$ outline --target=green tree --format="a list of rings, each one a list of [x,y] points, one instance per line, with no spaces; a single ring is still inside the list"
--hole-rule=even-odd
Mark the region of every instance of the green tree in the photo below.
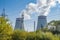
[[[36,40],[59,40],[59,37],[55,35],[54,35],[49,31],[44,30],[46,31],[43,30],[39,30],[41,31],[37,31],[36,34]]]
[[[12,40],[25,40],[27,35],[28,35],[28,33],[24,31],[18,30],[14,30],[12,36]]]
[[[11,35],[13,31],[12,27],[7,18],[3,17],[0,17],[0,40],[10,40],[11,39]]]
[[[58,29],[60,25],[60,20],[55,20],[57,21],[54,20],[48,23],[48,25],[51,25],[56,27],[57,28],[53,31],[54,30],[50,30],[55,34],[55,33],[58,34],[60,33],[60,31]],[[53,27],[53,29],[54,29],[54,28]]]
[[[29,32],[27,36],[26,40],[36,40],[36,33],[34,32]]]
[[[52,21],[47,24],[50,25],[56,26],[56,30],[59,24],[60,26],[60,20],[55,21],[55,20]]]

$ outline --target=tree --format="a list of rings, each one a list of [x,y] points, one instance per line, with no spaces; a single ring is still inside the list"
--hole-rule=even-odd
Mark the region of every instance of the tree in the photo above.
[[[50,25],[57,27],[56,28],[54,32],[52,29],[53,33],[58,33],[56,34],[60,33],[59,29],[58,31],[58,26],[60,26],[60,20],[55,21],[55,20],[52,21],[47,24]],[[54,28],[53,27],[53,29],[54,29]]]
[[[34,32],[29,32],[27,36],[26,40],[36,40],[36,33]]]
[[[10,40],[11,39],[11,35],[13,31],[12,27],[10,23],[7,23],[10,21],[8,19],[4,17],[0,17],[0,40]]]
[[[54,20],[48,23],[48,25],[51,25],[56,26],[56,30],[57,28],[57,26],[60,25],[60,20],[56,21]]]
[[[12,36],[12,40],[25,40],[28,34],[27,32],[19,30],[14,30]]]

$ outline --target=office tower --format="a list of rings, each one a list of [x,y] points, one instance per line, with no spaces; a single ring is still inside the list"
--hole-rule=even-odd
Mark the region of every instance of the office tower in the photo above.
[[[24,14],[22,14],[22,17],[16,18],[15,29],[24,30]]]
[[[37,29],[38,30],[45,27],[47,25],[47,21],[46,16],[40,15],[42,16],[38,16],[38,18]]]

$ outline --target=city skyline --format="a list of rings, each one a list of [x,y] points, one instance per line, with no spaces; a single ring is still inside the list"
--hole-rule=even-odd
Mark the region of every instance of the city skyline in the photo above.
[[[1,15],[2,11],[4,7],[6,12],[5,12],[8,16],[8,17],[12,23],[14,27],[15,25],[15,21],[17,17],[20,17],[20,12],[27,7],[25,6],[27,5],[32,2],[32,3],[36,3],[36,0],[28,0],[30,1],[26,0],[0,0],[0,13]],[[48,22],[52,20],[60,20],[60,4],[57,2],[56,6],[55,6],[51,8],[49,9],[51,9],[48,15],[47,16],[47,20]],[[29,31],[33,31],[34,29],[33,30],[34,24],[34,22],[35,20],[37,24],[37,21],[38,16],[35,14],[33,14],[31,15],[32,19],[25,20],[24,25],[25,23],[25,28],[26,30],[30,29]],[[37,25],[36,23],[36,27]],[[27,26],[27,24],[28,24],[28,25]],[[27,29],[27,28],[28,28],[29,29]]]

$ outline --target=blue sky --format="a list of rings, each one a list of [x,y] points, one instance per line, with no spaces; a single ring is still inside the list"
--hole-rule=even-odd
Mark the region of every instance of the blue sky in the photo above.
[[[24,9],[25,9],[26,5],[28,5],[30,2],[35,3],[37,1],[35,0],[0,0],[0,16],[2,12],[3,7],[4,8],[5,8],[6,13],[8,16],[8,17],[12,23],[14,27],[16,19],[16,18],[20,16],[20,12]],[[47,17],[47,20],[48,22],[52,20],[60,20],[60,4],[56,3],[58,4],[56,6],[51,8],[49,13]],[[25,23],[25,29],[28,30],[30,29],[31,32],[33,29],[34,24],[33,26],[34,19],[36,21],[37,24],[37,16],[33,14],[32,17],[33,19],[29,20],[26,20]],[[27,24],[28,24],[28,25],[27,26]]]

